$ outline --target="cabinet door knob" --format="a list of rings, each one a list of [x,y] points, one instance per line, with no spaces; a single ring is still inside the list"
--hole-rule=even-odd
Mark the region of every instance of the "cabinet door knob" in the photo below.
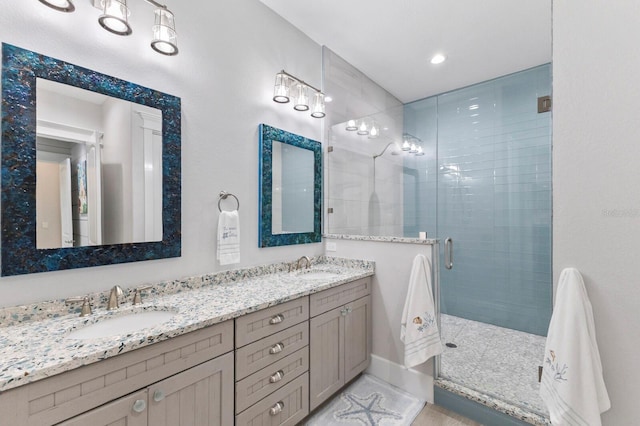
[[[280,381],[284,376],[284,372],[281,370],[279,370],[273,375],[269,378],[270,383],[276,383]]]
[[[341,313],[342,316],[346,316],[347,314],[347,310],[345,309],[341,309],[340,313]]]
[[[154,391],[153,398],[155,402],[159,402],[163,400],[165,397],[165,395],[163,391],[159,389],[158,389]]]
[[[141,399],[137,400],[136,400],[132,408],[134,412],[138,413],[142,413],[146,408],[146,401]]]
[[[272,325],[278,324],[282,322],[285,319],[283,315],[282,314],[278,314],[276,315],[270,319],[269,323]]]
[[[270,415],[274,416],[280,413],[284,407],[284,403],[282,401],[278,401],[274,406],[270,408],[269,413]]]
[[[352,308],[349,306],[347,306],[346,309],[346,313],[348,314],[352,312]]]
[[[282,343],[277,343],[277,344],[273,346],[269,349],[269,353],[272,354],[276,354],[281,352],[284,348],[284,344]]]

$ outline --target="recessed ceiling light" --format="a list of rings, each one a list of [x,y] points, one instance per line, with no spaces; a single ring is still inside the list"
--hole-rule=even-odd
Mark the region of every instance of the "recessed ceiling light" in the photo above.
[[[447,57],[441,54],[436,54],[430,59],[431,64],[439,64],[445,61]]]

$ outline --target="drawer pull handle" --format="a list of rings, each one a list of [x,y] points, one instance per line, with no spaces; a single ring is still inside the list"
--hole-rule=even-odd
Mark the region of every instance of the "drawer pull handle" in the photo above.
[[[274,406],[270,408],[269,413],[270,415],[274,416],[278,414],[282,411],[284,407],[284,403],[281,401],[279,402],[277,402]]]
[[[154,392],[153,397],[153,398],[155,402],[159,402],[163,400],[165,397],[165,395],[163,391],[159,389],[158,389]]]
[[[284,371],[280,370],[273,375],[269,378],[270,383],[276,383],[283,379],[284,375]]]
[[[138,400],[136,400],[132,408],[134,412],[138,413],[142,413],[146,408],[146,403],[144,400],[140,399]]]
[[[277,343],[277,344],[273,346],[269,349],[269,353],[272,354],[276,354],[281,352],[284,348],[284,344],[282,343]]]
[[[276,315],[270,319],[269,323],[272,325],[278,324],[282,322],[285,319],[283,315],[282,314],[278,314]]]

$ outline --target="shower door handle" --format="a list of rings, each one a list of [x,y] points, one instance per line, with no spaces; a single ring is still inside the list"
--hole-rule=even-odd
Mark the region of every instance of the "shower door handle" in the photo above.
[[[445,259],[445,268],[449,270],[453,268],[453,242],[452,238],[449,237],[445,239],[445,253],[444,251]]]

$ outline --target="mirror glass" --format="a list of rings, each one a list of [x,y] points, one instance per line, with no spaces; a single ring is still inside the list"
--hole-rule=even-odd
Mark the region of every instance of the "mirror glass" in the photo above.
[[[2,275],[6,276],[174,257],[181,255],[181,103],[180,98],[31,51],[2,43],[2,248]],[[59,190],[63,181],[65,190]]]
[[[36,78],[37,117],[36,140],[36,240],[38,249],[154,241],[162,241],[162,112],[158,109],[44,79]]]
[[[322,150],[319,142],[261,123],[259,130],[260,154],[260,191],[259,243],[262,247],[321,242]]]
[[[272,234],[312,232],[314,227],[313,218],[314,201],[313,197],[314,179],[313,172],[314,158],[313,151],[278,141],[273,141],[272,146],[273,157],[272,178]]]

